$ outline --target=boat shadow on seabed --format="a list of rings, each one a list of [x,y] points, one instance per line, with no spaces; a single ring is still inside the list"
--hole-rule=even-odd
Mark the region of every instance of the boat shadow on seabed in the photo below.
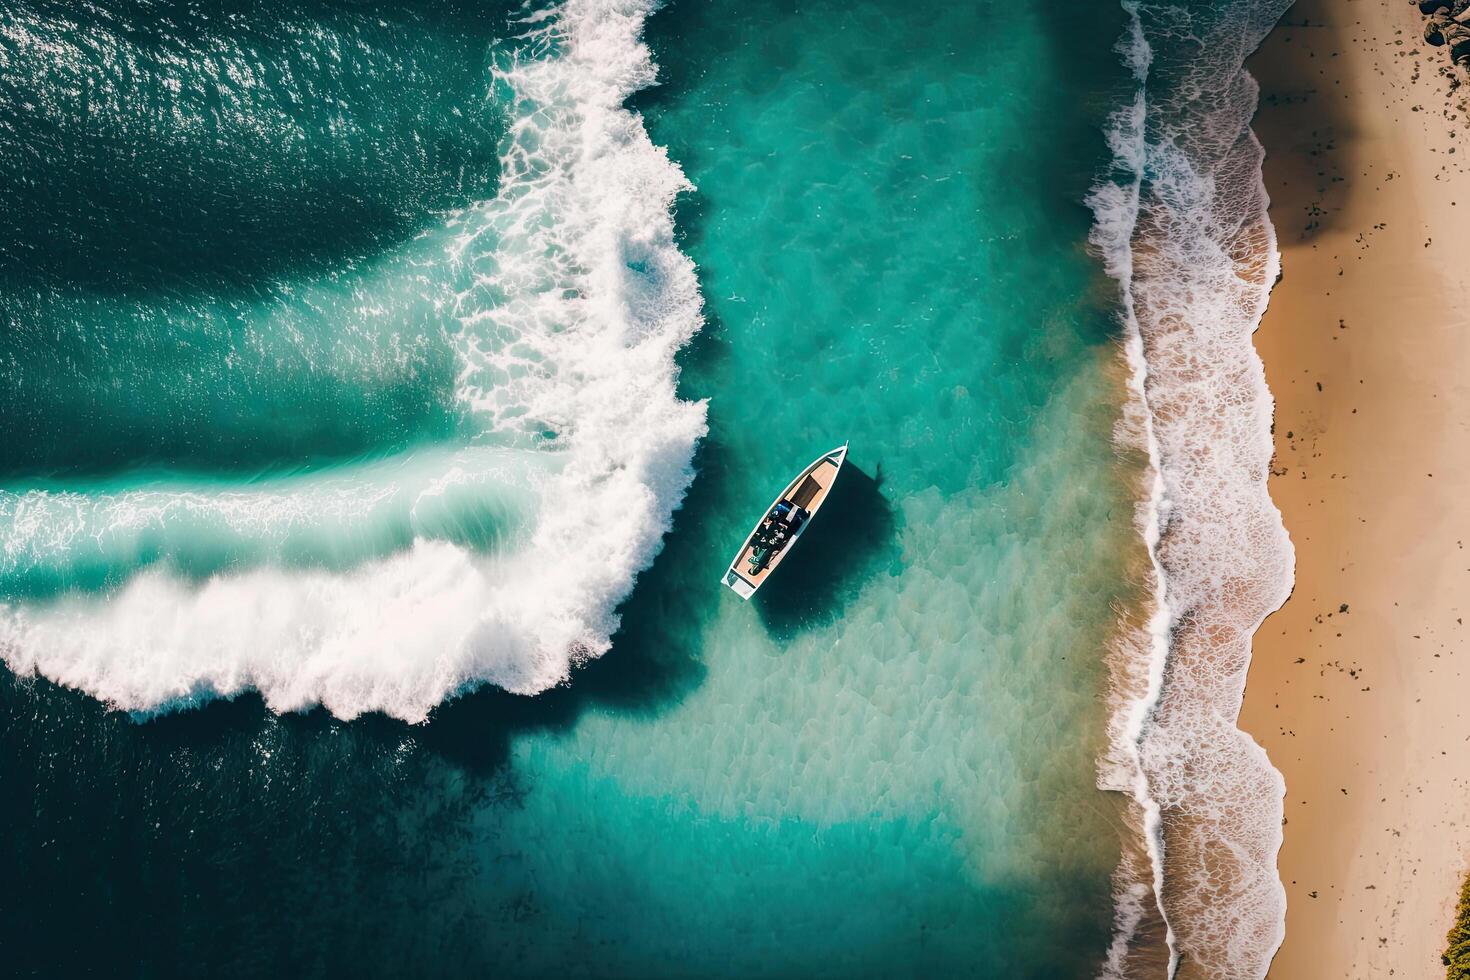
[[[881,465],[872,477],[848,461],[823,506],[790,554],[786,556],[768,584],[751,600],[766,628],[778,641],[788,641],[804,630],[824,626],[836,620],[864,583],[886,565],[881,559],[884,551],[892,550],[896,559],[896,522],[891,504],[880,491],[882,479]]]

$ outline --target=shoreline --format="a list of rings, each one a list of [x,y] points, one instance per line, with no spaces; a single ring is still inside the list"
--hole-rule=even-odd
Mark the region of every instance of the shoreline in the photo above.
[[[1453,95],[1440,70],[1450,59],[1422,40],[1424,19],[1415,5],[1395,0],[1299,0],[1247,64],[1262,88],[1254,130],[1266,148],[1265,177],[1283,270],[1255,339],[1276,404],[1271,494],[1297,549],[1294,594],[1257,631],[1239,725],[1260,743],[1286,779],[1284,841],[1277,862],[1287,894],[1286,937],[1271,966],[1271,978],[1436,976],[1470,846],[1470,826],[1456,815],[1470,797],[1465,747],[1470,741],[1470,717],[1455,689],[1464,682],[1463,624],[1470,561],[1460,543],[1470,536],[1470,502],[1455,494],[1470,481],[1464,438],[1470,423],[1470,316],[1457,308],[1470,280],[1459,257],[1470,253],[1468,160],[1464,87]]]
[[[1242,62],[1273,27],[1290,0],[1248,0],[1214,18],[1180,7],[1133,9],[1134,28],[1117,48],[1139,83],[1137,97],[1113,116],[1114,180],[1100,184],[1090,200],[1097,220],[1092,242],[1119,283],[1136,403],[1125,408],[1117,433],[1120,448],[1147,454],[1153,482],[1140,498],[1134,521],[1151,559],[1152,605],[1139,620],[1113,684],[1121,699],[1110,731],[1117,751],[1105,761],[1100,786],[1130,791],[1150,869],[1121,865],[1115,890],[1120,934],[1132,929],[1128,956],[1108,958],[1114,976],[1156,972],[1228,980],[1260,978],[1282,938],[1285,898],[1274,864],[1281,839],[1282,780],[1257,743],[1237,725],[1253,633],[1290,593],[1292,548],[1266,488],[1272,452],[1270,394],[1252,341],[1279,269],[1262,176],[1263,148],[1249,131],[1258,93]],[[1179,45],[1180,33],[1197,37],[1199,44]]]

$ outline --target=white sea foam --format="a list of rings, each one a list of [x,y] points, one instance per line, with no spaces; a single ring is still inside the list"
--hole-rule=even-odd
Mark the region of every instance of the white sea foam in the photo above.
[[[1136,977],[1163,958],[1147,948],[1148,921],[1162,924],[1169,972],[1226,979],[1263,977],[1284,932],[1285,896],[1275,869],[1284,786],[1261,748],[1236,727],[1253,634],[1263,619],[1286,599],[1293,576],[1292,548],[1267,492],[1273,404],[1251,340],[1280,267],[1261,174],[1262,150],[1249,128],[1259,93],[1242,64],[1288,5],[1284,0],[1237,0],[1207,8],[1125,0],[1131,30],[1119,48],[1140,84],[1132,103],[1115,115],[1109,134],[1116,173],[1094,191],[1095,243],[1121,287],[1133,395],[1117,434],[1122,445],[1145,452],[1149,461],[1137,521],[1152,561],[1152,605],[1120,640],[1112,658],[1116,695],[1108,753],[1100,765],[1100,785],[1130,794],[1144,858],[1126,857],[1116,879],[1116,936],[1104,975]]]
[[[414,524],[412,545],[344,570],[263,565],[216,574],[200,584],[160,567],[135,576],[114,593],[0,605],[0,652],[15,671],[35,671],[127,710],[149,712],[257,688],[275,711],[296,710],[320,703],[344,718],[375,710],[414,722],[464,687],[487,683],[529,695],[566,681],[575,662],[604,653],[636,574],[650,564],[689,481],[694,444],[705,433],[704,406],[677,399],[674,355],[702,324],[694,266],[675,246],[672,208],[688,183],[622,102],[655,79],[655,70],[640,34],[651,0],[571,0],[524,18],[524,34],[498,52],[494,79],[511,105],[498,197],[462,215],[449,260],[468,270],[473,284],[457,298],[462,397],[489,434],[518,430],[555,447],[533,482],[539,505],[521,544],[492,553],[474,552]],[[216,509],[211,519],[229,524],[233,507],[266,526],[289,519],[261,512],[302,502],[289,494],[203,504],[163,489],[147,501],[155,513],[190,506]],[[472,453],[415,491],[415,507],[431,507],[434,495],[484,475]],[[94,522],[106,517],[106,501],[87,515]],[[31,506],[65,506],[65,501],[31,499]]]

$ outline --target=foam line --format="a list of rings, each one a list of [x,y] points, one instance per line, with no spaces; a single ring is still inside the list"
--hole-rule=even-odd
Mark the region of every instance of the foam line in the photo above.
[[[674,354],[702,325],[694,266],[674,245],[673,201],[691,186],[622,103],[656,76],[641,30],[653,4],[644,0],[570,0],[525,16],[523,34],[497,50],[494,76],[512,118],[502,148],[498,196],[456,219],[461,230],[448,256],[472,284],[456,298],[461,397],[490,442],[532,444],[553,457],[534,487],[540,506],[517,547],[487,554],[418,530],[410,545],[343,570],[265,566],[219,572],[201,583],[158,566],[104,596],[74,594],[42,603],[12,601],[0,607],[0,654],[18,672],[34,671],[134,712],[155,712],[256,688],[277,712],[321,704],[345,719],[371,710],[420,722],[438,702],[485,682],[528,695],[567,681],[574,663],[604,653],[617,626],[616,608],[654,557],[691,477],[692,450],[705,431],[705,406],[677,398]]]
[[[1125,0],[1131,27],[1120,48],[1139,85],[1131,103],[1115,115],[1109,133],[1115,171],[1093,191],[1094,241],[1121,289],[1131,393],[1118,434],[1120,444],[1146,453],[1149,463],[1136,520],[1152,561],[1151,606],[1113,652],[1114,701],[1109,748],[1100,765],[1100,786],[1129,793],[1146,861],[1125,860],[1115,881],[1115,937],[1104,976],[1133,977],[1158,958],[1147,947],[1150,922],[1161,924],[1170,974],[1184,972],[1226,980],[1263,977],[1284,932],[1285,894],[1276,872],[1284,785],[1260,747],[1236,726],[1255,629],[1290,594],[1294,552],[1267,490],[1273,404],[1252,340],[1280,267],[1261,170],[1263,151],[1249,128],[1259,92],[1242,65],[1289,4],[1284,0],[1238,0],[1211,9]]]

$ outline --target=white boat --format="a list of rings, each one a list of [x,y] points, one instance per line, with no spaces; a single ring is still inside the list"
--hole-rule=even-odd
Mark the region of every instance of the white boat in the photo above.
[[[821,456],[802,471],[773,502],[737,552],[722,581],[743,599],[749,599],[770,577],[793,548],[827,498],[843,466],[848,448],[845,444]]]

